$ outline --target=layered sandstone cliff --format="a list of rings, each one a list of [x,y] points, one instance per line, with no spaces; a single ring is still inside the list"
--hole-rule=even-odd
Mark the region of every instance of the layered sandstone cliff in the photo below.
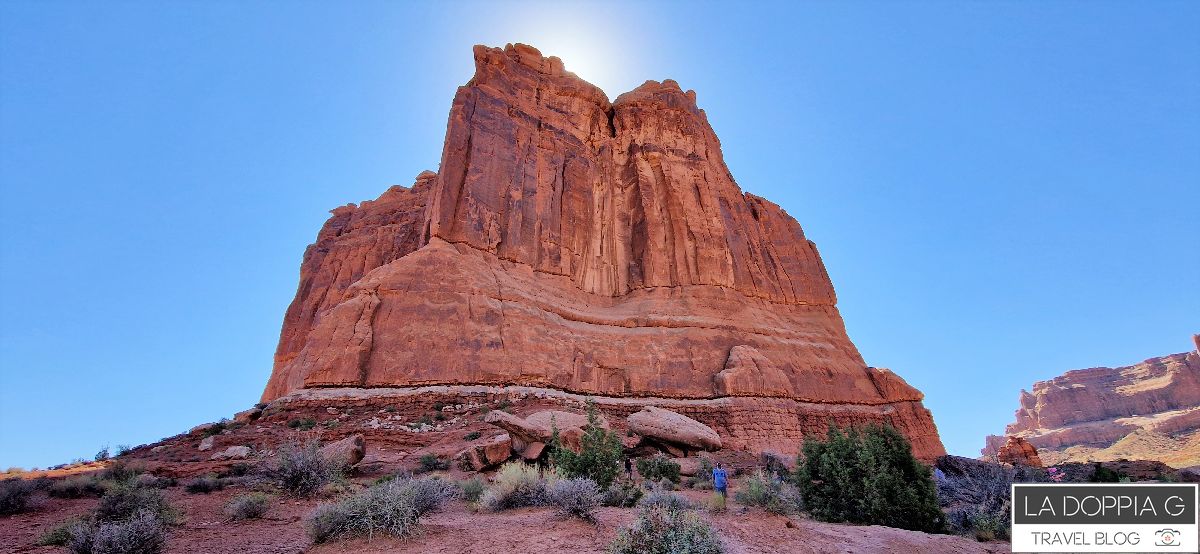
[[[1022,391],[1015,422],[1007,426],[1005,434],[1024,438],[1036,447],[1044,461],[1051,464],[1069,461],[1108,461],[1122,458],[1156,460],[1177,467],[1200,465],[1200,335],[1194,338],[1198,350],[1150,359],[1133,366],[1074,370],[1053,379],[1035,383],[1032,392]],[[1007,439],[999,436],[988,436],[983,456],[993,456]]]
[[[452,385],[531,386],[589,395],[686,400],[746,398],[745,407],[771,397],[785,412],[775,434],[795,444],[804,432],[820,432],[817,412],[841,413],[839,423],[889,422],[907,434],[923,458],[944,453],[930,414],[920,403],[923,395],[890,371],[868,367],[846,334],[831,283],[814,244],[806,239],[798,223],[775,204],[739,190],[723,160],[719,142],[692,90],[685,92],[673,81],[650,81],[610,102],[601,90],[564,70],[561,61],[522,44],[503,48],[475,47],[476,74],[453,99],[439,173],[423,172],[411,188],[393,187],[375,201],[338,208],[305,254],[298,293],[287,313],[265,401],[308,388]],[[745,410],[714,410],[711,420]]]

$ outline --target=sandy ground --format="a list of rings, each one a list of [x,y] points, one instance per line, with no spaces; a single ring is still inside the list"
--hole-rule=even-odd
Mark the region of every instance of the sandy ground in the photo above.
[[[355,553],[401,552],[451,554],[509,552],[535,554],[569,552],[573,554],[602,553],[621,527],[633,521],[634,509],[604,508],[599,511],[596,524],[558,517],[550,508],[528,508],[496,513],[476,513],[464,502],[458,501],[423,519],[420,535],[404,541],[389,538],[361,539],[313,546],[305,534],[303,517],[321,501],[277,497],[265,519],[236,522],[228,521],[222,511],[226,501],[247,491],[237,486],[209,494],[187,494],[180,486],[165,490],[170,502],[184,513],[183,523],[171,531],[167,552],[216,554]],[[789,518],[731,504],[727,512],[708,515],[731,554],[902,552],[911,553],[965,553],[1008,552],[1008,543],[979,543],[962,537],[926,534],[882,527],[826,524],[794,516]],[[59,547],[35,547],[36,538],[69,517],[84,513],[96,505],[96,499],[62,500],[42,497],[38,508],[29,513],[0,518],[0,553],[63,552]],[[699,501],[705,498],[707,493],[688,491],[684,494]]]

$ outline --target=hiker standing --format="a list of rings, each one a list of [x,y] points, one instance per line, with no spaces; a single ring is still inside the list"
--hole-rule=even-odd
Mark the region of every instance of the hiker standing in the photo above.
[[[726,472],[722,467],[722,465],[719,461],[715,466],[712,473],[714,488],[716,492],[720,495],[722,503],[723,504],[727,495],[727,476]]]
[[[632,461],[630,457],[626,457],[624,461],[624,468],[627,475],[632,480],[632,476],[633,466]]]

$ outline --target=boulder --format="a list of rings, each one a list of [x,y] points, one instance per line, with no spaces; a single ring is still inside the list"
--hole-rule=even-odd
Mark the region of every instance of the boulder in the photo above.
[[[570,412],[553,410],[540,411],[523,418],[498,410],[492,410],[485,418],[485,422],[496,426],[508,432],[515,440],[526,443],[540,442],[549,443],[553,427],[557,427],[563,442],[567,442],[566,435],[577,437],[582,436],[582,428],[586,426],[588,421],[585,415]],[[599,420],[602,427],[608,428],[607,422],[602,416]]]
[[[506,433],[491,438],[477,444],[473,444],[460,451],[454,456],[463,468],[479,471],[498,465],[509,459],[512,454],[512,443],[510,435]]]
[[[523,459],[530,461],[537,460],[545,450],[546,445],[541,442],[534,442],[526,446],[520,453]]]
[[[253,408],[239,412],[234,415],[233,421],[242,424],[248,424],[258,419],[262,414],[262,410],[258,408]]]
[[[198,446],[198,451],[207,451],[212,449],[214,445],[215,441],[215,436],[208,436],[201,440]]]
[[[323,446],[320,450],[321,455],[327,460],[339,464],[343,467],[348,468],[355,466],[364,458],[366,450],[365,447],[365,440],[363,434],[355,434]]]
[[[218,428],[218,423],[210,423],[201,424],[194,427],[189,430],[188,434],[200,434],[209,432],[214,430]]]
[[[238,460],[248,458],[252,452],[251,448],[247,446],[230,446],[223,451],[217,453],[210,457],[210,460],[218,461],[223,460]]]
[[[663,442],[701,450],[719,450],[722,444],[720,436],[712,429],[706,425],[681,414],[654,406],[646,406],[641,411],[631,414],[627,419],[630,430],[639,435],[656,439]]]
[[[675,458],[672,460],[680,466],[680,475],[689,477],[698,475],[700,468],[700,458]]]

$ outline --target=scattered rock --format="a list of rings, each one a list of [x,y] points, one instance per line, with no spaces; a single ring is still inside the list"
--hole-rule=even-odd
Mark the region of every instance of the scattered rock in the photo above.
[[[216,430],[218,427],[218,423],[205,423],[196,426],[189,430],[188,434],[198,434],[207,433]]]
[[[258,408],[253,408],[236,413],[233,418],[234,422],[242,424],[248,424],[257,420],[262,414],[262,410]]]
[[[218,461],[221,460],[228,460],[245,459],[251,455],[252,451],[250,447],[246,446],[231,446],[222,451],[211,456],[210,460]]]
[[[640,411],[630,415],[627,419],[630,430],[637,434],[665,442],[703,450],[719,450],[722,444],[720,436],[708,426],[681,414],[654,406],[646,406]]]
[[[343,467],[348,468],[353,467],[359,463],[365,456],[365,440],[363,434],[355,434],[323,446],[320,450],[321,455],[326,459],[334,463],[339,463]]]

